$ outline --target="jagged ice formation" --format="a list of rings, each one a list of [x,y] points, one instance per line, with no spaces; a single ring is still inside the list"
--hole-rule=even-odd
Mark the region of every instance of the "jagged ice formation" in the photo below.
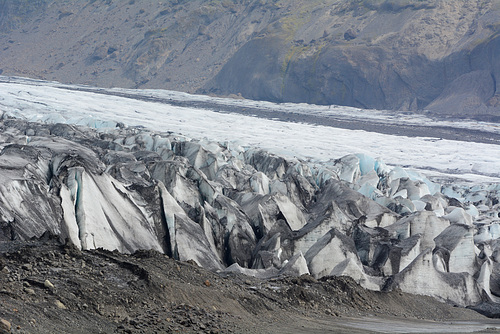
[[[191,260],[210,270],[239,272],[259,277],[311,274],[315,277],[331,275],[349,275],[368,289],[379,290],[399,288],[407,292],[428,295],[463,306],[498,300],[499,250],[497,238],[500,234],[498,214],[500,185],[481,185],[470,188],[436,184],[419,174],[398,167],[392,168],[364,154],[350,155],[322,164],[287,158],[256,148],[191,139],[170,133],[151,132],[142,128],[127,128],[120,124],[98,130],[73,125],[32,123],[3,116],[0,126],[0,243],[37,237],[48,231],[70,241],[81,249],[104,248],[128,253],[140,249],[155,249],[183,261]]]

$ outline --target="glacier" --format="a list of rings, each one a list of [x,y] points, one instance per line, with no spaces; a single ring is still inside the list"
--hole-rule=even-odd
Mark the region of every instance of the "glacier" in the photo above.
[[[214,101],[243,108],[263,108],[292,113],[312,112],[322,116],[337,112],[342,117],[370,117],[379,122],[391,121],[385,112],[302,105],[278,105],[262,102],[203,97],[164,91],[109,90],[24,79],[2,77],[0,81],[0,244],[37,237],[48,231],[84,250],[102,248],[129,253],[139,249],[155,249],[182,261],[191,260],[210,270],[242,273],[264,278],[308,274],[317,278],[332,275],[348,275],[366,288],[374,290],[402,289],[407,292],[427,295],[462,306],[472,306],[487,302],[497,302],[500,295],[496,279],[500,270],[500,217],[500,161],[497,144],[455,141],[428,137],[408,137],[269,119],[180,105],[184,101],[209,104]],[[497,133],[498,126],[487,123],[460,122],[458,127],[479,126],[486,132]],[[395,122],[423,122],[426,117],[399,116]],[[162,99],[176,101],[177,105],[166,103]]]

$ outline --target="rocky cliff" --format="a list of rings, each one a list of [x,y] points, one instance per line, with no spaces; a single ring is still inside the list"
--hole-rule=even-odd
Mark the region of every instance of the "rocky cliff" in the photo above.
[[[429,109],[443,113],[451,113],[469,115],[498,113],[497,93],[495,79],[498,75],[500,66],[494,56],[498,54],[498,12],[494,3],[463,1],[393,1],[357,1],[332,4],[326,8],[312,5],[301,7],[302,11],[293,10],[286,18],[281,18],[268,28],[265,35],[249,42],[236,53],[208,86],[213,91],[222,93],[235,92],[234,87],[242,87],[242,95],[257,99],[264,97],[277,101],[308,102],[313,103],[350,105],[365,108],[410,110]],[[266,75],[255,74],[265,71]]]
[[[167,0],[153,2],[104,0],[78,1],[41,0],[37,1],[2,0],[0,4],[0,44],[0,70],[4,73],[68,82],[108,86],[159,88],[224,95],[239,94],[250,99],[348,105],[366,108],[412,110],[427,109],[441,113],[473,117],[491,117],[500,115],[500,96],[496,83],[500,73],[500,5],[495,1],[474,0],[454,1],[403,0],[300,1],[251,0],[195,1]]]

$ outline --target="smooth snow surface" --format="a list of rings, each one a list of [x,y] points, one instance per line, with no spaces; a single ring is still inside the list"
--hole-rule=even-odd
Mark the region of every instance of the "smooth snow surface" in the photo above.
[[[117,121],[129,126],[143,126],[156,131],[169,131],[197,139],[205,138],[220,142],[229,141],[244,146],[264,148],[278,154],[321,162],[339,158],[348,154],[361,154],[380,159],[389,165],[416,169],[429,176],[452,177],[477,182],[500,182],[500,145],[446,140],[435,138],[421,138],[387,135],[378,133],[280,121],[192,108],[172,106],[164,103],[140,100],[143,98],[159,97],[179,101],[216,101],[243,107],[257,107],[296,113],[308,113],[319,115],[334,113],[368,121],[411,124],[442,125],[496,132],[500,131],[500,126],[490,123],[467,121],[456,123],[435,121],[422,116],[413,116],[377,111],[369,111],[346,107],[330,107],[299,104],[286,104],[282,105],[263,102],[214,98],[160,90],[95,89],[101,93],[79,91],[82,87],[17,78],[2,77],[0,81],[0,111],[32,121],[59,122],[86,125],[97,128],[113,127]],[[127,98],[106,94],[122,92],[138,98]]]

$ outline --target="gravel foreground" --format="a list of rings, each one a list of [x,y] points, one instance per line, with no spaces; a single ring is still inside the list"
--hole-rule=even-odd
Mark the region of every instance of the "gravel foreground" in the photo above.
[[[47,235],[44,239],[28,242],[0,244],[0,333],[50,333],[365,333],[370,332],[393,333],[479,332],[486,333],[500,333],[500,321],[486,318],[473,311],[441,303],[429,297],[409,295],[398,291],[380,293],[365,290],[348,277],[328,277],[318,280],[308,275],[296,278],[287,277],[265,281],[242,275],[212,273],[188,262],[179,262],[155,251],[141,251],[128,255],[103,250],[81,251],[71,245],[62,245]]]

